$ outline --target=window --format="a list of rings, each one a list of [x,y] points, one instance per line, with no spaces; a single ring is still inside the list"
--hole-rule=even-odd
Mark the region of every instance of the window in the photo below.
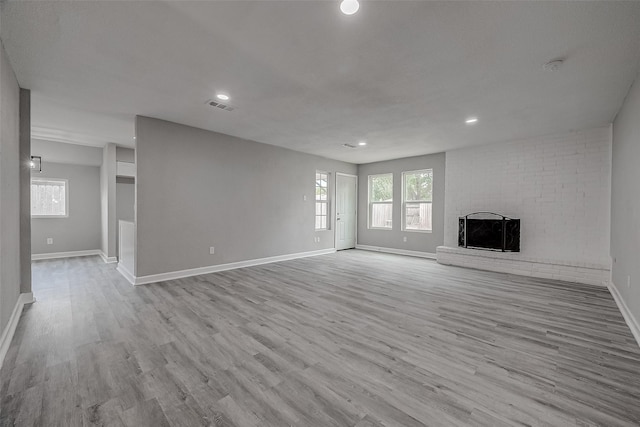
[[[315,198],[316,201],[315,206],[315,230],[327,230],[328,228],[328,173],[324,172],[316,171]]]
[[[393,190],[393,174],[381,174],[379,175],[369,175],[368,180],[369,216],[368,222],[369,228],[392,229]]]
[[[426,169],[417,171],[403,172],[403,226],[405,231],[432,231],[432,193],[433,169]]]
[[[31,183],[31,213],[32,217],[50,218],[53,217],[68,217],[68,192],[67,190],[68,184],[67,180],[54,179],[32,178]]]

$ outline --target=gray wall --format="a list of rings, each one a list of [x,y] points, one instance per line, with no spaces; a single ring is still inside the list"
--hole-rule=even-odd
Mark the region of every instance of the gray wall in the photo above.
[[[445,153],[412,157],[360,165],[358,169],[359,184],[358,197],[358,244],[431,253],[436,253],[436,247],[443,244],[444,236],[444,223]],[[433,178],[432,233],[401,231],[402,205],[402,172],[429,168],[433,169]],[[393,173],[394,196],[393,211],[393,228],[389,230],[368,229],[368,175]],[[407,236],[407,242],[402,241]]]
[[[103,155],[102,164],[100,168],[100,195],[101,217],[101,249],[103,254],[107,257],[116,257],[116,233],[117,229],[116,206],[116,144],[108,143],[103,149]]]
[[[135,150],[130,148],[122,147],[117,146],[119,147],[116,147],[116,161],[131,163],[135,163]]]
[[[226,263],[330,248],[334,247],[334,230],[319,232],[314,231],[314,212],[315,170],[331,171],[333,184],[336,172],[356,174],[358,168],[353,165],[156,119],[137,116],[136,123],[136,203],[136,277]],[[209,255],[209,246],[215,246],[215,255]],[[316,236],[320,237],[320,243],[313,243]]]
[[[31,153],[35,156],[41,156],[44,161],[56,163],[73,164],[96,166],[100,166],[102,162],[103,149],[100,147],[95,147],[73,144],[50,141],[37,139],[33,139],[31,143]]]
[[[638,195],[640,176],[640,76],[638,76],[613,124],[612,164],[611,213],[611,236],[612,280],[636,320],[640,322],[640,265],[638,258],[640,251],[640,199]]]
[[[20,293],[20,203],[19,180],[20,173],[19,162],[19,87],[3,46],[0,44],[0,336],[7,325]]]
[[[133,178],[121,177],[117,177],[116,182],[116,215],[118,220],[134,221],[135,187],[135,181]]]
[[[68,179],[69,216],[65,218],[32,218],[32,253],[37,254],[91,250],[100,249],[101,236],[100,185],[100,168],[96,166],[73,165],[47,162],[43,160],[42,173],[32,175],[35,177]],[[45,240],[49,237],[53,238],[53,245],[47,245]]]
[[[116,215],[117,221],[124,220],[134,222],[135,191],[135,182],[134,178],[118,177],[116,179]],[[119,229],[116,232],[116,243],[117,255],[119,258]]]
[[[29,90],[25,89],[20,89],[20,128],[19,132],[20,146],[20,223],[20,247],[21,281],[21,293],[31,293],[31,210],[30,205],[31,169],[30,165],[31,159],[30,149],[31,143],[31,95]]]

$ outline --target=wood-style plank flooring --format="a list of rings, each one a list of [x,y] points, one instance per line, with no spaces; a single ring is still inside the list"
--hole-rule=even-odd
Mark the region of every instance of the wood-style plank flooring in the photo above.
[[[89,426],[461,426],[543,425],[548,426],[628,426],[640,424],[640,351],[607,289],[443,266],[429,260],[351,250],[333,254],[135,287],[130,286],[113,268],[95,257],[35,262],[33,266],[34,291],[38,301],[25,309],[0,375],[0,425]]]

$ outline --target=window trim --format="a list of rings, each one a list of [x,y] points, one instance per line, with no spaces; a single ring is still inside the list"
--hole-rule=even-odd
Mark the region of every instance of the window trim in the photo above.
[[[434,175],[433,168],[424,168],[426,169],[421,169],[402,172],[402,195],[401,212],[402,216],[401,221],[401,228],[403,232],[416,233],[433,233],[433,217],[430,230],[425,230],[407,229],[406,222],[406,207],[407,203],[430,203],[433,209],[433,187]],[[408,201],[406,200],[405,185],[405,176],[409,174],[413,174],[423,172],[425,172],[430,170],[432,179],[432,194],[431,201],[425,200],[414,200]]]
[[[326,200],[317,200],[317,194],[315,194],[314,201],[314,231],[327,231],[331,229],[330,224],[330,208],[329,185],[329,179],[330,173],[326,171],[317,170],[315,171],[316,179],[314,189],[316,193],[318,188],[319,188],[318,183],[317,175],[321,174],[326,176]],[[326,215],[317,215],[317,209],[318,203],[326,205]],[[325,217],[325,228],[317,228],[315,224],[316,224],[318,217]]]
[[[368,207],[367,224],[367,228],[371,230],[393,231],[393,214],[394,192],[393,184],[394,180],[394,176],[393,172],[389,172],[385,173],[381,173],[369,175],[367,177],[367,201]],[[391,176],[392,188],[392,196],[391,201],[387,201],[381,202],[371,201],[371,188],[372,190],[371,182],[372,178],[380,176]],[[392,216],[391,217],[391,227],[375,227],[371,225],[371,223],[373,212],[373,204],[384,204],[391,205]]]
[[[53,182],[57,183],[64,182],[65,192],[65,215],[35,215],[31,214],[31,219],[60,219],[69,217],[69,183],[68,179],[60,178],[36,177],[31,177],[30,184],[29,188],[31,193],[31,186],[36,182],[42,182],[44,183],[49,182]],[[31,204],[30,209],[31,211]]]

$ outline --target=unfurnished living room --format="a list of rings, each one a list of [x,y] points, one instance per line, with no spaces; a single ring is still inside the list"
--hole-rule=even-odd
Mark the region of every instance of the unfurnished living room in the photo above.
[[[377,1],[371,0],[245,1],[40,1],[0,0],[0,426],[20,426],[639,426],[640,414],[640,1]]]

